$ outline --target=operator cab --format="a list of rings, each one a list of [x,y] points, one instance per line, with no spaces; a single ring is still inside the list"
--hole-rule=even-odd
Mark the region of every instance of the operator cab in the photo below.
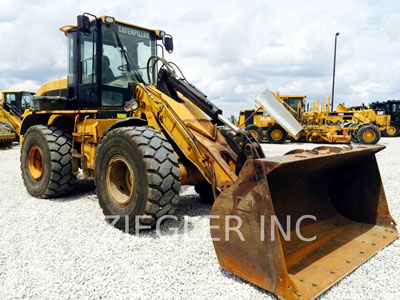
[[[30,92],[20,91],[1,91],[2,101],[2,103],[6,105],[16,113],[17,113],[21,116],[27,108],[28,109],[32,107],[32,102],[31,100],[34,93]]]
[[[304,109],[305,105],[305,103],[306,95],[279,95],[279,96],[291,109],[290,111],[295,118],[300,118]]]
[[[173,52],[172,37],[159,30],[153,30],[117,21],[112,17],[107,16],[98,18],[94,17],[90,22],[87,13],[78,17],[78,26],[65,26],[59,29],[64,31],[68,39],[68,57],[67,98],[74,100],[74,106],[80,109],[85,108],[93,108],[107,110],[113,110],[122,109],[134,96],[134,88],[137,83],[150,84],[147,72],[147,63],[150,57],[157,55],[157,41],[162,40],[167,52]]]

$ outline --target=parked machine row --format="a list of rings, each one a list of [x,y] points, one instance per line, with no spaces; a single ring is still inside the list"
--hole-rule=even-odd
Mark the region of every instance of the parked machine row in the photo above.
[[[356,110],[348,108],[342,104],[339,104],[334,112],[330,112],[330,97],[326,103],[324,99],[320,104],[319,100],[307,105],[306,104],[306,95],[281,95],[278,93],[274,95],[280,102],[298,121],[304,129],[303,135],[300,137],[299,141],[319,143],[350,143],[375,144],[379,142],[381,135],[393,137],[397,135],[397,123],[390,120],[392,115],[379,113],[372,109],[365,108]],[[262,106],[256,105],[256,109],[241,110],[236,125],[242,128],[246,128],[259,142],[265,140],[271,143],[284,143],[288,137],[293,140],[289,134],[282,128],[281,124],[282,120],[276,119],[271,116],[271,113]]]

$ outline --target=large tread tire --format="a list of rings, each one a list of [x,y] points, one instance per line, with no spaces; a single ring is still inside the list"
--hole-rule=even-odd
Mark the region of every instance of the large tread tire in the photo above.
[[[270,143],[277,144],[283,144],[286,140],[288,136],[288,135],[285,129],[283,129],[280,125],[276,124],[267,129],[266,135],[267,139]],[[276,134],[277,132],[278,134],[278,135]]]
[[[375,144],[380,140],[381,136],[380,130],[379,129],[376,125],[370,124],[368,125],[364,125],[359,128],[357,132],[357,140],[362,144]]]
[[[390,133],[387,132],[387,130],[385,130],[382,132],[382,136],[387,137],[395,137],[399,135],[399,125],[395,122],[391,121],[390,124]]]
[[[50,198],[60,196],[71,190],[76,182],[76,177],[72,172],[72,135],[60,127],[52,126],[36,125],[29,128],[25,134],[21,149],[21,154],[20,158],[21,164],[21,170],[24,183],[29,194],[37,198]],[[29,153],[33,147],[37,147],[42,153],[42,176],[36,180],[32,177],[29,165]]]
[[[100,205],[105,216],[119,216],[115,219],[107,218],[108,222],[112,223],[117,229],[133,231],[136,226],[136,216],[143,216],[137,218],[138,224],[154,227],[158,219],[167,214],[173,214],[179,201],[180,181],[180,170],[174,150],[168,141],[160,132],[148,127],[122,127],[110,131],[101,141],[98,147],[95,160],[95,177],[96,191]],[[123,197],[118,197],[118,189],[111,182],[118,180],[111,173],[117,159],[124,161],[121,168],[129,171],[132,188],[128,186]],[[126,190],[121,186],[120,193]]]
[[[255,139],[259,142],[261,142],[263,139],[263,133],[261,128],[255,125],[250,125],[246,127],[246,130],[250,132]]]

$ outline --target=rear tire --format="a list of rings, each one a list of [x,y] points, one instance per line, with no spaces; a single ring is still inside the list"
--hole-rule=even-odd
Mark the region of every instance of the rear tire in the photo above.
[[[210,183],[205,180],[195,185],[195,190],[199,195],[201,202],[208,204],[213,204],[215,200],[214,197],[213,193],[212,186]],[[219,191],[217,189],[216,193],[217,197],[219,195]]]
[[[375,125],[371,124],[367,125],[365,125],[360,128],[357,132],[357,140],[362,144],[375,144],[379,141],[381,136],[379,128]]]
[[[266,133],[267,138],[270,143],[277,144],[281,144],[285,142],[287,138],[288,134],[287,133],[280,125],[276,124],[270,127],[269,127]]]
[[[359,143],[357,136],[357,134],[354,130],[350,132],[351,138],[351,142],[354,143]]]
[[[255,139],[259,142],[261,142],[263,138],[263,133],[261,128],[255,125],[250,125],[246,127],[246,130],[250,132]]]
[[[164,215],[174,213],[176,205],[178,204],[180,187],[180,171],[177,158],[171,145],[163,135],[154,129],[146,127],[124,127],[112,130],[103,138],[98,147],[95,160],[95,177],[96,191],[100,205],[105,216],[119,216],[118,221],[113,225],[117,228],[132,231],[136,226],[136,216],[145,216],[137,219],[138,225],[156,225],[157,220]],[[113,219],[106,219],[110,222],[116,221]]]
[[[385,137],[396,137],[399,133],[399,125],[396,123],[392,121],[390,123],[390,127],[386,130],[383,131],[382,134]]]
[[[72,136],[67,132],[61,128],[54,126],[35,125],[29,128],[25,134],[21,150],[21,170],[24,183],[29,194],[37,198],[49,198],[59,196],[71,190],[76,181],[76,177],[72,172]]]

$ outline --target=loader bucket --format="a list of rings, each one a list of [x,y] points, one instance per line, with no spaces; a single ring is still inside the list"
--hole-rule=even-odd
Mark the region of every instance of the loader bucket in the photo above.
[[[211,234],[219,263],[223,268],[256,285],[275,294],[281,299],[313,299],[319,295],[395,239],[398,235],[395,222],[390,215],[375,156],[385,146],[360,146],[355,148],[320,147],[310,151],[295,151],[291,154],[280,157],[262,159],[248,160],[242,169],[235,184],[220,194],[213,205],[210,221]]]

